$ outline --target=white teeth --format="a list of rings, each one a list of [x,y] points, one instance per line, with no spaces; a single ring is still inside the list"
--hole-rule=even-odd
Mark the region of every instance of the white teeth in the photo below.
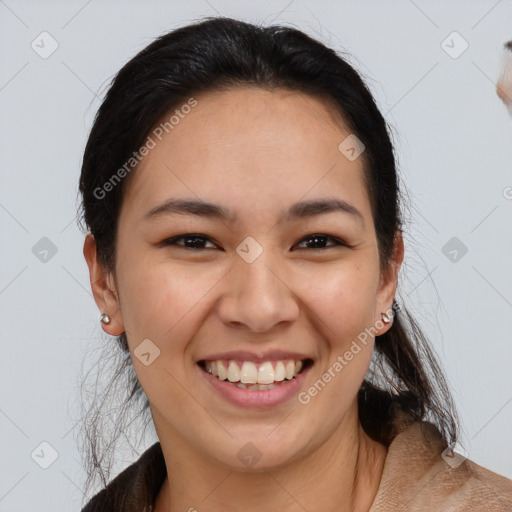
[[[285,378],[289,380],[293,378],[295,370],[295,363],[292,361],[288,361],[285,368]]]
[[[217,375],[220,380],[226,380],[227,376],[227,371],[221,361],[218,361],[214,362],[214,364],[217,368]]]
[[[275,381],[283,381],[285,378],[285,367],[282,361],[278,361],[276,365],[275,373],[274,377]]]
[[[269,360],[258,365],[250,361],[243,361],[241,368],[235,360],[229,360],[227,369],[222,360],[216,361],[206,361],[205,368],[207,372],[215,376],[221,380],[227,380],[232,383],[239,383],[243,389],[257,389],[258,384],[264,387],[261,389],[273,389],[269,386],[276,382],[280,382],[284,380],[290,380],[301,371],[303,364],[302,360],[293,361],[295,360],[278,361],[274,364]]]
[[[253,391],[256,390],[263,391],[272,389],[278,386],[274,384],[251,384],[247,385],[242,383],[236,383],[235,385],[239,388]]]
[[[231,382],[238,382],[240,379],[240,370],[237,363],[234,361],[230,361],[227,373],[227,379]]]
[[[258,371],[255,364],[245,361],[243,362],[240,374],[240,379],[241,383],[248,384],[254,384],[258,382]]]
[[[258,371],[258,384],[270,384],[274,382],[274,369],[272,363],[268,361],[261,364]]]

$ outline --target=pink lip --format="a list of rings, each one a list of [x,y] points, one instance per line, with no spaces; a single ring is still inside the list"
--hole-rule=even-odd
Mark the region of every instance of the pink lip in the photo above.
[[[275,350],[264,353],[253,353],[246,351],[234,351],[212,354],[211,354],[199,360],[213,361],[218,360],[230,360],[249,361],[258,364],[267,361],[288,360],[292,359],[297,360],[314,359],[309,356],[301,353],[279,350]]]
[[[205,380],[216,391],[225,399],[236,406],[256,408],[270,408],[282,404],[297,395],[302,386],[307,374],[312,367],[308,367],[293,379],[284,381],[276,387],[272,389],[264,391],[252,391],[239,388],[227,381],[223,381],[204,371],[199,365],[195,365]]]

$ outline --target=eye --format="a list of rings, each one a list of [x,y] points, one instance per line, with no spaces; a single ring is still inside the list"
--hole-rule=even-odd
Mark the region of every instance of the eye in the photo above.
[[[311,234],[301,240],[297,246],[297,247],[301,248],[324,249],[328,249],[329,247],[338,246],[351,247],[350,245],[343,241],[337,238],[324,234]],[[305,242],[307,243],[307,247],[298,247]],[[329,240],[335,243],[330,245],[325,245]]]
[[[199,234],[184,234],[163,241],[161,244],[163,246],[167,246],[171,245],[180,246],[186,249],[192,249],[199,250],[213,248],[217,248],[217,246],[210,241],[207,237]],[[208,243],[213,247],[206,247],[203,245]],[[177,242],[183,241],[183,243],[179,243]]]
[[[187,249],[197,250],[214,249],[218,248],[209,238],[203,235],[190,233],[181,235],[165,240],[160,244],[163,246],[178,246]],[[342,240],[332,236],[324,234],[311,234],[301,240],[296,246],[300,249],[311,249],[324,250],[333,247],[339,246],[351,248],[351,246]],[[326,245],[327,241],[331,241],[331,245]],[[304,247],[299,247],[304,243],[308,244]],[[210,248],[205,245],[210,243]]]

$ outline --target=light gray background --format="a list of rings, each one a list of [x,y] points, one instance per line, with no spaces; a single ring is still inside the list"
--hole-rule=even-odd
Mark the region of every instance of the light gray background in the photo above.
[[[512,119],[495,94],[504,41],[512,38],[512,5],[510,1],[432,1],[360,2],[283,0],[262,2],[211,0],[153,2],[86,1],[48,2],[0,0],[0,26],[1,50],[0,87],[1,180],[0,197],[1,248],[0,291],[2,356],[0,360],[1,389],[0,414],[1,450],[0,511],[79,511],[84,477],[73,429],[79,409],[78,377],[81,362],[100,335],[97,310],[90,293],[87,270],[81,253],[83,237],[74,223],[77,183],[84,144],[106,83],[123,64],[159,34],[204,16],[222,14],[257,22],[293,24],[334,47],[352,53],[352,64],[365,75],[388,121],[393,125],[399,162],[412,202],[402,293],[439,353],[463,420],[463,443],[472,460],[512,479],[511,427],[512,421],[512,392],[510,381],[512,310],[511,229],[512,143]],[[48,59],[42,59],[30,46],[43,30],[49,32],[60,46]],[[34,462],[30,453],[45,440],[60,454],[46,471]],[[455,60],[444,51],[440,43],[455,30],[469,43],[469,48]],[[441,249],[454,236],[468,247],[468,253],[453,263]],[[58,253],[43,263],[31,250],[42,237],[50,238]]]

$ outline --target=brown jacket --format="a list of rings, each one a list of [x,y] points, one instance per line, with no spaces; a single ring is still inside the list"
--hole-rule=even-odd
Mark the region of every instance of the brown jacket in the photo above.
[[[442,454],[446,447],[436,427],[430,423],[423,422],[414,424],[397,435],[389,446],[379,487],[370,512],[512,512],[512,481],[488,470],[468,460]],[[81,512],[151,512],[157,495],[166,476],[166,467],[160,444],[157,442],[144,452],[139,459],[120,474],[104,489],[90,500]]]

